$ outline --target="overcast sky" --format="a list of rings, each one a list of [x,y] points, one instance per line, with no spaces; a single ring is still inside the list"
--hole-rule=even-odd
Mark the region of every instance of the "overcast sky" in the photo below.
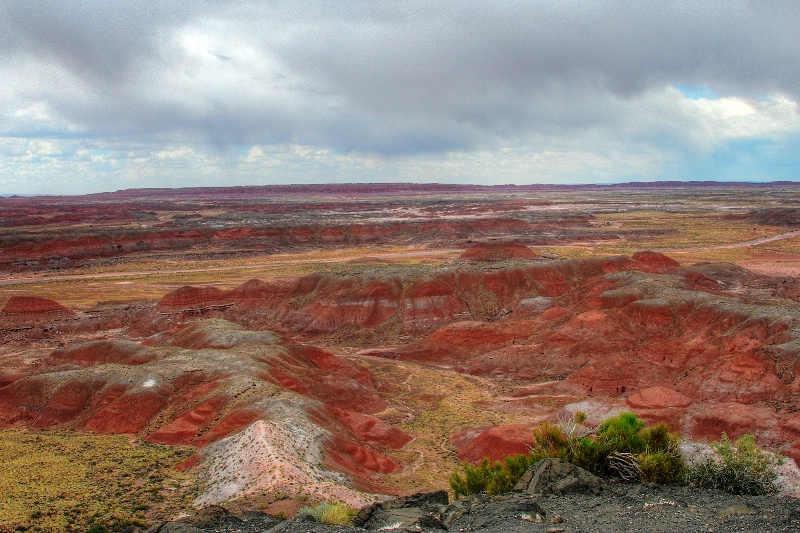
[[[766,181],[800,179],[800,1],[469,1],[361,1],[81,0],[0,0],[0,194],[71,194],[131,188],[326,182],[583,183],[667,180]]]

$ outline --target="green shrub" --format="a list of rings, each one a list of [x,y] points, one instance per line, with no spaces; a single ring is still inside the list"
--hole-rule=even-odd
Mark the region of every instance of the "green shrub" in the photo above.
[[[775,467],[782,462],[782,457],[765,453],[757,446],[753,435],[744,435],[732,443],[724,432],[720,441],[711,445],[717,455],[687,469],[686,474],[686,481],[693,486],[718,489],[735,494],[750,495],[762,495],[777,492],[774,482],[776,475]]]
[[[643,428],[639,434],[646,444],[646,450],[638,455],[640,470],[640,479],[643,481],[662,484],[683,482],[686,465],[679,447],[681,441],[679,436],[670,432],[666,424],[662,422],[652,426]]]
[[[507,457],[504,462],[493,462],[486,458],[476,467],[466,464],[461,465],[461,472],[455,470],[448,479],[456,497],[482,493],[491,494],[501,494],[510,491],[532,463],[529,455],[520,454]]]
[[[597,430],[597,441],[601,451],[601,455],[607,456],[613,452],[638,454],[646,450],[647,443],[638,433],[645,428],[645,424],[632,413],[625,412],[616,417],[610,418],[601,423]]]
[[[568,460],[570,445],[570,437],[566,435],[561,427],[547,422],[542,422],[539,427],[533,430],[533,440],[534,444],[531,456],[534,462],[544,458],[558,458],[562,460]]]
[[[507,469],[513,478],[514,477],[516,481],[525,473],[532,464],[530,455],[520,454],[510,456],[505,459],[505,464]]]
[[[566,433],[561,426],[545,422],[533,430],[533,448],[530,454],[511,456],[503,462],[494,462],[484,459],[478,466],[462,465],[460,471],[453,472],[450,477],[450,484],[457,497],[478,493],[495,494],[510,491],[531,464],[545,458],[554,458],[577,465],[598,475],[620,477],[627,480],[637,480],[656,483],[676,483],[684,480],[685,463],[679,449],[680,437],[670,432],[666,424],[661,423],[648,427],[632,413],[622,413],[618,416],[608,419],[601,423],[594,434],[583,436],[574,421]]]
[[[640,479],[646,482],[662,484],[677,483],[682,482],[685,469],[685,461],[677,448],[672,451],[662,451],[648,452],[641,454],[637,457],[639,463]]]
[[[350,525],[357,511],[346,504],[339,502],[325,502],[312,507],[304,507],[300,509],[299,514],[305,514],[310,516],[317,522],[329,525]]]

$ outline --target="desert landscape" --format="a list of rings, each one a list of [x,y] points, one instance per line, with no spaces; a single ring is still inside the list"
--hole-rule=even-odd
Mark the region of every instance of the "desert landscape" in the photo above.
[[[629,410],[647,422],[664,421],[686,440],[702,442],[752,433],[759,445],[796,461],[800,454],[800,184],[786,182],[758,184],[656,182],[601,186],[362,184],[128,190],[79,196],[0,197],[0,449],[14,460],[6,475],[43,468],[58,476],[64,461],[107,466],[107,480],[125,478],[142,490],[134,496],[108,496],[109,509],[88,505],[90,491],[71,473],[71,484],[49,492],[32,482],[23,486],[5,481],[2,526],[84,528],[88,514],[143,525],[218,504],[289,518],[308,502],[339,501],[356,508],[388,497],[448,488],[448,477],[459,465],[526,452],[533,445],[531,428],[544,421],[558,423],[584,412],[587,426]],[[107,454],[127,460],[108,467]]]

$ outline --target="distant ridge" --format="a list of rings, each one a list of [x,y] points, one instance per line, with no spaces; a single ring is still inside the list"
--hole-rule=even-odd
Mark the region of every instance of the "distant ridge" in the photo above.
[[[77,198],[100,201],[124,201],[129,200],[202,198],[225,199],[245,199],[292,195],[302,196],[329,195],[360,196],[383,195],[399,196],[438,193],[507,193],[583,190],[607,190],[685,188],[704,188],[795,187],[800,186],[800,182],[790,181],[761,182],[675,181],[658,181],[654,182],[632,182],[612,184],[531,184],[517,185],[513,184],[493,185],[427,183],[345,183],[323,184],[254,185],[242,186],[126,189],[116,191],[70,196],[59,196],[59,198]],[[12,200],[12,197],[0,197],[0,201]]]

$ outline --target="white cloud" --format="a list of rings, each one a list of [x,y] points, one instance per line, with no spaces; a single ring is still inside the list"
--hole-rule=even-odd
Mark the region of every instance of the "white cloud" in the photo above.
[[[0,1],[0,150],[10,155],[0,163],[0,193],[43,191],[53,182],[80,176],[75,188],[242,183],[301,181],[458,180],[479,182],[656,179],[686,158],[709,157],[738,140],[763,140],[785,155],[800,132],[798,109],[800,49],[795,45],[800,7],[791,3],[666,3],[655,6],[619,0],[595,5],[549,2],[494,3],[472,0],[461,2],[238,2],[189,3],[166,0],[148,10],[127,2],[79,0],[56,11],[46,2],[32,1],[28,6]],[[691,98],[674,87],[678,84],[707,86],[721,98]],[[52,143],[53,154],[37,143]]]

